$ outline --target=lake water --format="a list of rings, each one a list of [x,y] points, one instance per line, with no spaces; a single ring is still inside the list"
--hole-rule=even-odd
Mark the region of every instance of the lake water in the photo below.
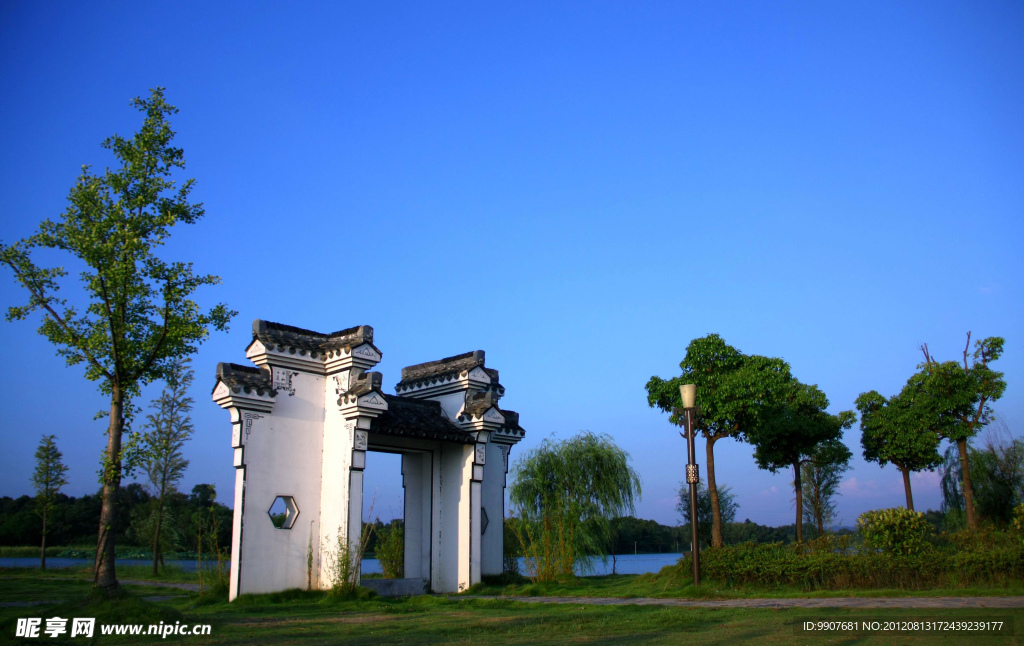
[[[619,574],[641,574],[658,571],[666,566],[675,564],[681,557],[681,553],[617,555],[615,571]],[[594,559],[588,566],[578,567],[578,574],[582,576],[611,574],[613,566],[612,557],[604,559]],[[92,565],[92,559],[82,559],[47,557],[47,568],[88,567]],[[0,558],[0,567],[39,567],[39,558]],[[366,558],[363,562],[363,572],[367,574],[378,574],[382,571],[378,560]],[[197,561],[187,560],[169,561],[166,565],[175,565],[187,571],[196,571]],[[143,559],[117,559],[117,565],[136,565],[151,566],[152,561]],[[520,558],[520,572],[525,571],[524,559]],[[204,567],[214,565],[204,561]]]

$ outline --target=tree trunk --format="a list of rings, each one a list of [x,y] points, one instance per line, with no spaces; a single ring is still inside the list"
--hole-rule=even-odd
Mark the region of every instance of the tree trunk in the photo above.
[[[40,570],[46,570],[46,557],[45,553],[46,545],[47,519],[47,511],[45,506],[44,506],[42,518],[42,533]]]
[[[711,503],[712,519],[712,547],[722,547],[723,543],[722,538],[722,525],[717,487],[715,478],[713,446],[717,438],[711,437],[706,440],[707,470],[707,479],[709,495]],[[697,522],[697,510],[691,510],[691,522]]]
[[[815,502],[814,500],[815,510],[815,515],[818,531],[818,537],[820,538],[824,536],[824,529],[823,525],[824,515],[824,504],[822,500],[821,487],[821,483],[818,477],[813,477],[812,482],[814,490]]]
[[[914,511],[914,506],[913,501],[909,468],[898,467],[902,471],[906,497],[906,506],[909,511]]]
[[[967,448],[967,440],[959,440],[957,444],[960,456],[962,477],[962,490],[964,498],[967,523],[969,529],[973,530],[977,530],[977,521],[974,508],[973,499],[973,491],[970,478]]]
[[[794,483],[796,495],[796,539],[797,543],[802,543],[802,489],[800,463],[797,462],[793,464],[795,471],[795,478]]]
[[[116,384],[112,390],[106,461],[103,477],[102,502],[97,549],[94,586],[102,590],[108,595],[115,593],[119,586],[116,576],[115,559],[115,527],[117,516],[117,508],[116,499],[121,477],[121,444],[123,425],[123,394]]]
[[[152,545],[153,557],[152,571],[153,575],[158,575],[158,560],[160,560],[160,538],[162,526],[162,516],[163,496],[161,493],[161,497],[157,504],[153,543]]]

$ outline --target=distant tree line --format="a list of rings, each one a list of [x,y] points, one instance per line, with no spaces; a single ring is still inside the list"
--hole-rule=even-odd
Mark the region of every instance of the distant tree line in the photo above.
[[[208,525],[215,518],[217,527],[217,543],[223,547],[230,546],[232,510],[216,501],[214,485],[200,484],[193,487],[190,494],[175,492],[167,494],[164,503],[166,518],[174,542],[167,546],[169,551],[195,552],[197,531],[201,523]],[[58,494],[48,512],[48,544],[52,546],[95,546],[102,505],[102,491],[96,494],[77,497]],[[141,483],[131,483],[118,489],[117,500],[119,511],[113,531],[118,545],[138,547],[142,551],[150,551],[152,538],[141,531],[156,499],[150,495]],[[26,495],[16,498],[0,497],[0,546],[21,546],[38,545],[43,522],[37,511],[36,497]]]

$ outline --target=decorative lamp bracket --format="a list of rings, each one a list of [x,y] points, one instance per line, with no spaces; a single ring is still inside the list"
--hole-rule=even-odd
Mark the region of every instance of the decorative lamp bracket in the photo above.
[[[699,481],[699,468],[697,464],[686,464],[686,482],[689,484],[697,484]]]

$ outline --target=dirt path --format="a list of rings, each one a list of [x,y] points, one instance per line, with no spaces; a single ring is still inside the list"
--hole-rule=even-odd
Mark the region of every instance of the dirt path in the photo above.
[[[806,598],[703,600],[659,598],[551,597],[485,596],[459,596],[468,599],[495,599],[510,600],[528,603],[556,603],[584,605],[630,605],[717,608],[905,608],[932,609],[965,608],[1024,608],[1024,597],[1017,596],[1007,597],[898,597]]]

